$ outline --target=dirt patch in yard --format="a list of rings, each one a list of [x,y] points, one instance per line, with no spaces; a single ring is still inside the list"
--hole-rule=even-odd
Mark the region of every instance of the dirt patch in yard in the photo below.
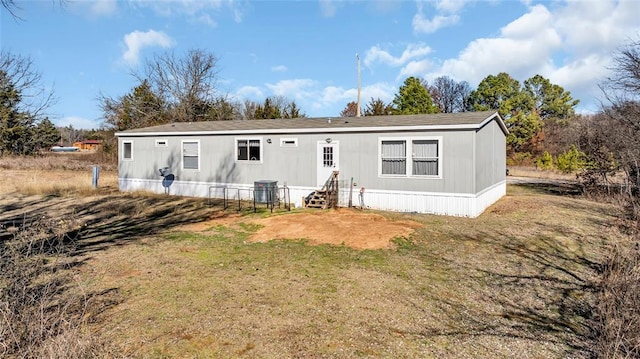
[[[250,219],[239,216],[214,217],[208,221],[181,227],[177,229],[183,231],[203,232],[212,227],[220,225],[226,226],[233,225],[241,222],[255,224],[260,227],[249,239],[250,241],[261,242],[277,239],[304,239],[315,245],[326,244],[348,246],[357,249],[377,249],[389,247],[393,239],[399,237],[408,237],[413,234],[416,229],[422,227],[421,223],[405,220],[391,220],[379,214],[359,211],[354,209],[339,209],[328,212],[322,211],[285,214],[266,218]]]

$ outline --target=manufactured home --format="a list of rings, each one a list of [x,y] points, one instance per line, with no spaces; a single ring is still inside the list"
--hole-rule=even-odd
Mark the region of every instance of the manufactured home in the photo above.
[[[506,142],[507,128],[497,112],[469,112],[465,113],[336,118],[309,118],[239,121],[215,121],[169,124],[117,132],[119,155],[119,186],[122,191],[142,190],[186,196],[217,197],[229,194],[251,200],[256,184],[270,183],[285,189],[294,206],[303,206],[307,195],[321,188],[333,174],[339,177],[339,206],[362,205],[371,209],[475,217],[506,194]]]

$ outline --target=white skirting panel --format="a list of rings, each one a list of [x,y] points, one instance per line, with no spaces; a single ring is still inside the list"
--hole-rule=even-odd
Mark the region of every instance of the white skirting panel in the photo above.
[[[475,211],[476,215],[472,217],[476,217],[483,213],[488,207],[495,203],[501,198],[506,195],[506,185],[507,183],[506,180],[489,187],[476,195],[476,206]]]
[[[402,191],[374,190],[367,189],[362,199],[366,208],[391,211],[425,213],[465,217],[477,217],[488,207],[497,201],[506,194],[506,181],[502,181],[476,194],[437,193]],[[134,191],[139,190],[183,196],[222,198],[223,194],[222,186],[228,188],[227,193],[228,198],[232,200],[236,199],[249,200],[253,198],[252,185],[240,184],[193,182],[174,181],[170,186],[164,187],[161,180],[154,180],[119,178],[119,187],[121,191]],[[289,187],[290,202],[296,207],[302,207],[303,198],[315,190],[311,187]],[[359,192],[354,190],[352,196],[352,205],[358,208],[361,204]],[[346,206],[348,202],[348,194],[343,192],[340,196],[340,206]]]
[[[506,180],[488,188],[476,195],[472,194],[440,193],[416,192],[404,191],[366,190],[363,199],[365,207],[375,209],[391,211],[425,213],[464,217],[477,217],[488,207],[506,194]],[[360,203],[359,193],[354,194],[353,205],[358,207]]]
[[[118,178],[120,191],[148,191],[156,193],[167,193],[172,195],[198,197],[208,197],[208,192],[211,185],[210,183],[200,182],[187,182],[175,180],[165,187],[162,180],[139,179],[125,178]]]
[[[223,198],[224,192],[223,188],[227,188],[227,196],[229,200],[237,200],[239,196],[241,200],[253,200],[253,184],[247,184],[221,183],[199,182],[173,181],[168,187],[164,187],[162,180],[118,178],[120,191],[147,191],[155,193],[167,193],[173,195],[181,196]],[[310,187],[289,187],[290,203],[296,207],[302,207],[303,198],[315,190]],[[280,190],[280,196],[283,197],[284,193]]]

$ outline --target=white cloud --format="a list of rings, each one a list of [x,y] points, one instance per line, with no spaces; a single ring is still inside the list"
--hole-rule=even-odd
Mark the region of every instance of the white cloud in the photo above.
[[[324,86],[318,82],[308,79],[292,79],[288,80],[282,80],[275,84],[266,84],[267,91],[262,91],[262,89],[256,86],[245,86],[236,91],[234,95],[240,100],[247,99],[262,101],[265,97],[274,95],[279,96],[283,96],[291,100],[295,100],[300,107],[307,115],[312,117],[331,116],[338,116],[340,112],[348,102],[357,101],[357,88],[345,88],[337,86]],[[371,98],[375,99],[379,98],[386,102],[391,102],[397,89],[394,85],[385,83],[378,83],[365,86],[361,89],[361,103],[363,110]]]
[[[130,0],[129,3],[135,6],[147,8],[151,9],[159,15],[164,16],[194,15],[209,10],[220,10],[223,5],[223,0],[209,0],[205,1],[201,0],[181,0],[177,1],[173,0],[158,1],[138,0]],[[233,3],[232,1],[227,3]]]
[[[502,28],[498,36],[490,38],[479,38],[470,42],[456,57],[443,60],[439,68],[435,68],[424,77],[432,78],[442,75],[447,75],[460,81],[464,80],[475,86],[488,75],[506,71],[520,82],[538,73],[572,92],[572,97],[583,100],[580,106],[592,108],[600,94],[597,84],[607,76],[612,52],[631,37],[640,33],[640,26],[636,19],[640,9],[637,1],[631,0],[615,1],[571,1],[551,5],[541,4],[530,6],[527,12]]]
[[[556,13],[556,27],[565,39],[566,45],[575,51],[577,56],[585,55],[595,52],[605,53],[613,50],[630,36],[637,36],[640,32],[638,17],[640,13],[640,3],[633,0],[625,0],[621,1],[578,1],[570,2]]]
[[[460,11],[464,6],[466,1],[462,0],[438,0],[440,1],[436,1],[436,5],[435,6],[437,10],[450,13],[456,13]]]
[[[330,0],[320,0],[319,3],[320,8],[321,12],[324,17],[331,17],[335,16],[336,10],[336,4],[334,1]]]
[[[390,102],[394,97],[398,89],[396,86],[386,83],[378,83],[366,86],[361,90],[361,101],[363,105],[363,109],[365,108],[364,104],[369,102],[373,98],[374,100],[379,98],[386,102]]]
[[[577,59],[561,67],[555,69],[548,74],[549,79],[555,83],[560,83],[573,88],[584,87],[596,84],[600,80],[604,78],[608,72],[607,68],[611,65],[611,58],[608,56],[602,56],[597,54],[593,54],[586,57]]]
[[[364,61],[365,66],[370,67],[373,63],[378,62],[391,66],[401,66],[416,58],[423,58],[432,51],[430,47],[423,44],[409,44],[399,57],[395,57],[385,50],[384,50],[378,46],[374,46],[366,51]]]
[[[608,74],[607,68],[611,66],[611,57],[607,55],[592,54],[588,56],[579,58],[546,74],[552,83],[559,84],[572,92],[572,97],[581,100],[581,107],[591,112],[595,112],[598,108],[598,99],[602,97],[602,93],[598,85]]]
[[[290,80],[282,80],[275,84],[266,84],[266,86],[274,95],[281,96],[294,99],[300,99],[305,98],[311,96],[313,91],[313,87],[317,85],[316,81],[309,79],[294,79]]]
[[[245,14],[251,6],[249,2],[239,1],[207,0],[166,0],[162,1],[134,0],[130,0],[130,4],[134,6],[152,9],[157,15],[168,17],[185,17],[194,22],[202,22],[211,26],[216,26],[217,22],[213,19],[223,14],[230,16],[237,23],[241,23]]]
[[[442,28],[453,25],[459,22],[459,15],[452,15],[448,16],[438,15],[435,16],[431,19],[426,19],[422,13],[417,13],[414,17],[412,21],[414,32],[419,33],[433,33]]]
[[[100,122],[96,120],[91,120],[84,118],[76,116],[69,116],[53,121],[57,126],[62,127],[72,126],[77,129],[98,129],[100,126]]]
[[[501,36],[506,38],[519,39],[527,39],[536,36],[537,33],[547,28],[553,26],[553,19],[551,14],[545,6],[541,5],[538,5],[531,8],[528,13],[527,13],[510,23],[501,29]]]
[[[77,14],[91,18],[104,17],[108,17],[115,14],[118,10],[118,4],[117,0],[96,0],[92,1],[70,1],[68,5],[69,10]]]
[[[237,23],[241,23],[245,14],[246,10],[244,8],[235,6],[232,9],[234,20]]]
[[[264,93],[263,92],[259,87],[253,86],[244,86],[237,90],[235,95],[242,100],[247,99],[260,99],[264,97]]]
[[[284,72],[288,71],[288,68],[286,66],[282,65],[279,65],[271,67],[271,71],[274,72]]]
[[[125,63],[131,66],[137,65],[139,62],[140,53],[143,48],[157,46],[164,48],[172,47],[175,43],[168,35],[160,31],[150,30],[145,32],[137,31],[132,32],[124,36],[124,42],[127,50],[123,54],[123,59]]]
[[[215,27],[217,26],[217,22],[208,14],[203,14],[195,18],[195,22],[202,23],[210,27]]]
[[[553,69],[553,62],[552,58],[554,51],[562,49],[563,42],[561,37],[553,26],[556,20],[548,10],[542,5],[531,7],[528,13],[510,23],[501,29],[500,36],[493,38],[480,38],[473,41],[462,51],[457,58],[445,60],[439,72],[455,78],[466,80],[472,84],[476,84],[489,74],[496,74],[500,72],[506,72],[516,78],[527,78],[538,73],[547,73]]]
[[[407,65],[403,67],[398,78],[404,78],[410,76],[421,76],[425,75],[432,66],[431,61],[424,59],[426,60],[414,61],[410,61]]]
[[[350,102],[357,101],[357,89],[353,88],[345,89],[341,87],[332,86],[328,86],[319,90],[319,94],[309,99],[308,102],[301,103],[302,108],[309,108],[313,111],[309,113],[313,116],[338,116],[340,111]],[[361,107],[363,111],[370,100],[379,98],[386,102],[391,102],[397,89],[395,86],[384,83],[377,83],[366,86],[361,89]]]
[[[413,29],[415,33],[433,33],[442,28],[457,24],[460,19],[459,15],[457,13],[464,7],[464,1],[456,0],[443,0],[435,3],[435,7],[439,12],[430,19],[425,17],[424,12],[423,2],[417,2],[417,11],[412,20]]]
[[[115,13],[117,9],[117,4],[116,0],[97,0],[93,2],[92,1],[90,10],[92,15],[99,16],[107,16],[111,15]]]
[[[322,89],[321,94],[319,101],[314,104],[316,106],[322,107],[338,102],[345,102],[355,101],[357,98],[357,89],[353,89],[345,90],[343,87],[329,86]]]

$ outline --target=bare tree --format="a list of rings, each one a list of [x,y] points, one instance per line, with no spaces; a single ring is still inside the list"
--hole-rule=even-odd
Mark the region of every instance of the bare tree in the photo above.
[[[352,101],[348,103],[347,104],[344,109],[340,112],[340,116],[343,117],[356,117],[357,113],[357,108],[358,104],[356,102]]]
[[[22,9],[17,5],[15,0],[0,0],[0,5],[16,20],[24,20],[17,14],[17,12]],[[62,7],[66,2],[66,0],[59,0],[57,1]],[[57,2],[54,0],[53,3]]]
[[[46,87],[42,82],[42,76],[36,69],[32,60],[28,57],[13,54],[4,50],[0,50],[0,71],[4,73],[2,81],[10,81],[14,89],[20,96],[20,101],[17,105],[16,110],[24,113],[28,113],[31,118],[38,119],[42,118],[46,116],[46,110],[50,108],[56,102],[53,87]]]
[[[254,120],[255,118],[256,111],[260,104],[255,101],[249,100],[244,100],[241,111],[241,119],[246,120]]]
[[[218,78],[217,57],[213,54],[199,49],[188,51],[185,57],[178,57],[173,53],[166,53],[147,63],[144,74],[133,74],[141,81],[148,79],[156,93],[170,105],[173,120],[181,122],[190,121],[202,121],[211,106],[219,96],[216,85]]]
[[[365,116],[378,116],[389,115],[393,114],[394,110],[392,103],[386,104],[382,99],[378,98],[376,99],[372,98],[366,105],[365,113],[364,111]]]
[[[0,4],[5,8],[14,19],[22,19],[17,15],[16,11],[20,9],[16,4],[14,0],[0,0]]]
[[[610,69],[613,70],[612,74],[608,79],[605,88],[608,89],[608,98],[610,98],[612,90],[618,92],[615,94],[619,97],[621,92],[627,95],[623,100],[640,99],[640,40],[630,42],[625,46],[620,48],[614,56],[614,66]]]
[[[466,108],[466,103],[471,91],[470,85],[465,81],[458,82],[447,76],[441,76],[436,78],[431,85],[426,85],[427,89],[431,95],[433,101],[439,108],[442,113],[464,112]]]
[[[586,172],[587,180],[596,185],[607,185],[607,178],[601,173],[619,171],[624,173],[627,184],[628,193],[637,199],[640,188],[640,135],[640,40],[628,44],[620,49],[614,56],[614,65],[611,69],[613,74],[600,86],[608,103],[603,105],[601,113],[596,116],[594,121],[587,122],[580,130],[581,135],[580,142],[581,150],[585,152],[593,168]]]

